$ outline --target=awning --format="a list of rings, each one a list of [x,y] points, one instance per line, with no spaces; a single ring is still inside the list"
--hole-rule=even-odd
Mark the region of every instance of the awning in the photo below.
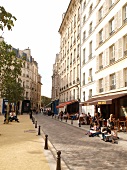
[[[103,96],[105,95],[99,96],[97,96],[90,99],[84,102],[84,106],[93,105],[101,105],[108,104],[112,104],[112,100],[115,99],[122,97],[127,95],[127,93],[116,93],[118,94],[113,94],[107,95]]]
[[[58,108],[62,108],[67,105],[71,104],[78,101],[74,100],[73,101],[69,101],[61,103],[57,106],[55,107]]]

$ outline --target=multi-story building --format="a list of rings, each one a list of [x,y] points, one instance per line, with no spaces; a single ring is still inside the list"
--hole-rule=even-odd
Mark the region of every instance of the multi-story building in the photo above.
[[[85,0],[86,1],[82,1],[81,6],[81,102],[83,102],[91,98],[92,98],[92,96],[96,94],[95,78],[96,64],[96,58],[95,54],[96,44],[96,36],[95,32],[96,26],[96,20],[92,18],[95,18],[95,14],[97,2],[95,0],[91,1]],[[91,106],[82,106],[82,112],[88,113],[89,111],[91,114],[94,113],[94,106],[90,105]]]
[[[95,59],[95,63],[93,64],[91,59],[89,64],[95,70],[94,75],[95,84],[94,88],[94,93],[92,94],[92,98],[88,100],[86,98],[86,105],[95,105],[95,112],[100,111],[106,119],[108,118],[110,113],[114,114],[116,118],[127,116],[127,64],[126,66],[127,60],[127,32],[126,34],[127,26],[127,2],[122,0],[105,0],[97,1],[93,0],[87,1],[83,0],[81,4],[86,4],[86,12],[88,8],[94,7],[87,21],[93,18],[95,31],[94,29],[93,35],[96,41],[94,42],[92,47],[94,51]],[[84,65],[84,68],[82,68],[82,72],[87,69],[86,65]],[[85,47],[82,44],[82,51]],[[84,32],[86,27],[82,28]],[[89,37],[86,41],[89,41]],[[83,20],[83,14],[82,17]],[[95,68],[96,65],[96,70]]]
[[[71,0],[67,9],[66,13],[63,14],[63,17],[62,22],[60,26],[59,31],[61,37],[60,40],[60,58],[59,56],[60,62],[60,72],[59,70],[60,78],[60,94],[59,99],[60,97],[60,103],[64,103],[65,105],[69,104],[68,107],[68,112],[74,112],[74,108],[75,108],[75,112],[77,111],[78,113],[79,109],[79,105],[80,93],[79,94],[80,88],[80,1],[78,0]],[[73,105],[73,107],[70,106]]]
[[[41,77],[38,73],[38,63],[35,61],[34,60],[31,55],[31,50],[29,48],[24,50],[22,50],[16,49],[12,47],[12,49],[15,53],[17,58],[23,58],[24,66],[23,64],[22,72],[21,76],[18,77],[22,80],[22,85],[24,88],[24,100],[18,102],[18,108],[20,113],[23,112],[28,112],[31,106],[33,108],[39,109],[41,105]],[[1,99],[0,108],[1,108],[0,112],[2,113],[3,112],[4,114],[4,105],[6,101],[7,100]]]
[[[58,113],[58,109],[57,111],[56,107],[59,103],[59,97],[60,83],[60,78],[59,73],[60,67],[59,58],[59,54],[56,54],[55,65],[54,63],[53,68],[52,83],[52,97],[51,95],[52,101],[52,111],[56,114]]]

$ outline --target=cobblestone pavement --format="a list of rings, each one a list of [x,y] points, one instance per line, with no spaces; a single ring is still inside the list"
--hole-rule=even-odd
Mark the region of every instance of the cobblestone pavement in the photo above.
[[[50,142],[51,142],[56,149],[61,151],[61,156],[64,161],[70,170],[122,170],[127,170],[127,147],[121,146],[117,144],[113,144],[109,142],[105,142],[100,139],[100,137],[89,137],[85,135],[85,131],[79,128],[67,124],[57,120],[50,117],[41,114],[37,115],[34,115],[34,116],[38,122],[38,123],[45,134],[48,134],[48,138]]]

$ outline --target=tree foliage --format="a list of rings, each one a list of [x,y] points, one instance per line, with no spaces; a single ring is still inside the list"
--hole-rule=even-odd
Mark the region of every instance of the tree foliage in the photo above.
[[[41,96],[41,106],[44,107],[50,103],[51,102],[51,98],[49,98],[45,96]]]
[[[8,29],[9,30],[11,30],[14,25],[14,21],[16,21],[16,18],[10,13],[5,10],[4,7],[0,6],[0,28],[3,32],[3,30],[6,26]]]
[[[0,85],[1,97],[4,98],[8,99],[9,102],[15,102],[22,99],[23,94],[24,90],[22,86],[21,85],[21,80],[19,78],[20,74],[21,76],[22,71],[21,69],[23,64],[23,60],[18,58],[12,49],[11,45],[6,44],[3,40],[0,44],[0,78],[1,80]]]

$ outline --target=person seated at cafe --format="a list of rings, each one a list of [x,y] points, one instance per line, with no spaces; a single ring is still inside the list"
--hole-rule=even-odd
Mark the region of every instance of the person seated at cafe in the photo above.
[[[91,121],[91,116],[89,112],[88,111],[87,120],[87,125],[90,125]]]
[[[19,121],[15,113],[15,112],[12,111],[11,113],[10,111],[9,120],[11,122],[14,120],[18,122],[19,122]]]
[[[94,125],[92,130],[90,130],[90,134],[89,137],[99,136],[100,133],[101,135],[100,125],[96,122],[94,122]]]
[[[110,114],[110,116],[108,120],[107,121],[107,126],[111,128],[114,128],[114,124],[115,118],[114,119],[113,114]]]

